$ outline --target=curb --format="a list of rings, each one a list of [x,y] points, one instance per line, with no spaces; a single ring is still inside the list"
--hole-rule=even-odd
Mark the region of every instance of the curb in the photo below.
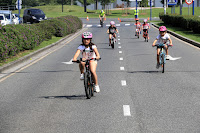
[[[76,31],[78,32],[72,33],[66,36],[58,41],[47,46],[36,51],[34,51],[34,52],[27,55],[18,59],[19,60],[14,61],[4,65],[1,67],[0,68],[0,73],[2,73],[2,72],[12,68],[28,60],[34,56],[35,56],[43,52],[44,51],[49,49],[57,45],[58,45],[63,41],[76,34],[80,32],[82,32],[84,25],[81,27],[83,28]]]
[[[191,44],[200,48],[200,43],[185,37],[178,34],[169,30],[167,30],[167,33],[169,33],[174,36],[186,42]],[[159,26],[153,23],[151,23],[154,27],[159,28]]]

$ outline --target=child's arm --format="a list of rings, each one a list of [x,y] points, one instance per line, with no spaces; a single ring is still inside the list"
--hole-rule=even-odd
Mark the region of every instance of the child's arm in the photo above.
[[[96,58],[97,60],[100,59],[100,55],[97,49],[98,48],[95,48],[93,49],[96,55]]]
[[[81,51],[78,49],[75,54],[73,58],[73,61],[77,61],[77,59]]]
[[[118,33],[118,29],[116,29],[117,34]]]
[[[169,45],[172,45],[172,41],[170,37],[169,39],[170,43]]]
[[[152,45],[152,46],[156,46],[155,45],[158,39],[155,39]]]

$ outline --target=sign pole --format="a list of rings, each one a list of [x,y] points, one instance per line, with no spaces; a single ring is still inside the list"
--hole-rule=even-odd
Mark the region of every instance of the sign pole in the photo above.
[[[180,0],[180,15],[182,15],[182,0]]]
[[[164,14],[166,14],[166,0],[164,0]]]
[[[193,1],[193,17],[194,15],[194,0]]]
[[[152,19],[152,0],[150,0],[150,22]]]

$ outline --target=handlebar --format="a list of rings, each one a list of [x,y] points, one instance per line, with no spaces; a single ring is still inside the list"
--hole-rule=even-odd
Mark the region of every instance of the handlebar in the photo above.
[[[157,44],[152,47],[158,46],[159,47],[164,47],[166,45],[169,47],[172,47],[174,45],[172,44],[173,45],[164,44]]]
[[[83,61],[81,57],[80,60],[75,61],[71,61],[77,63],[84,62],[92,60],[97,60],[97,61],[101,60],[101,58],[97,59],[95,58],[87,59]]]

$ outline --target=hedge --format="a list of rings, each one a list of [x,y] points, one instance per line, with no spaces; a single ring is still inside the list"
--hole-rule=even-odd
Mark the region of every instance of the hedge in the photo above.
[[[162,21],[166,24],[171,25],[175,27],[180,27],[187,30],[191,30],[195,33],[200,33],[200,18],[196,16],[184,16],[176,14],[168,14],[160,13],[159,16]]]
[[[52,36],[61,37],[65,36],[72,33],[76,32],[77,30],[82,28],[82,22],[78,17],[72,16],[63,16],[65,17],[60,17],[49,20],[43,21],[39,23],[30,25],[24,24],[16,25],[12,25],[0,26],[0,42],[1,40],[0,49],[0,62],[4,61],[8,58],[12,56],[15,56],[16,54],[25,50],[30,50],[40,45],[43,41],[48,40],[52,38]]]

